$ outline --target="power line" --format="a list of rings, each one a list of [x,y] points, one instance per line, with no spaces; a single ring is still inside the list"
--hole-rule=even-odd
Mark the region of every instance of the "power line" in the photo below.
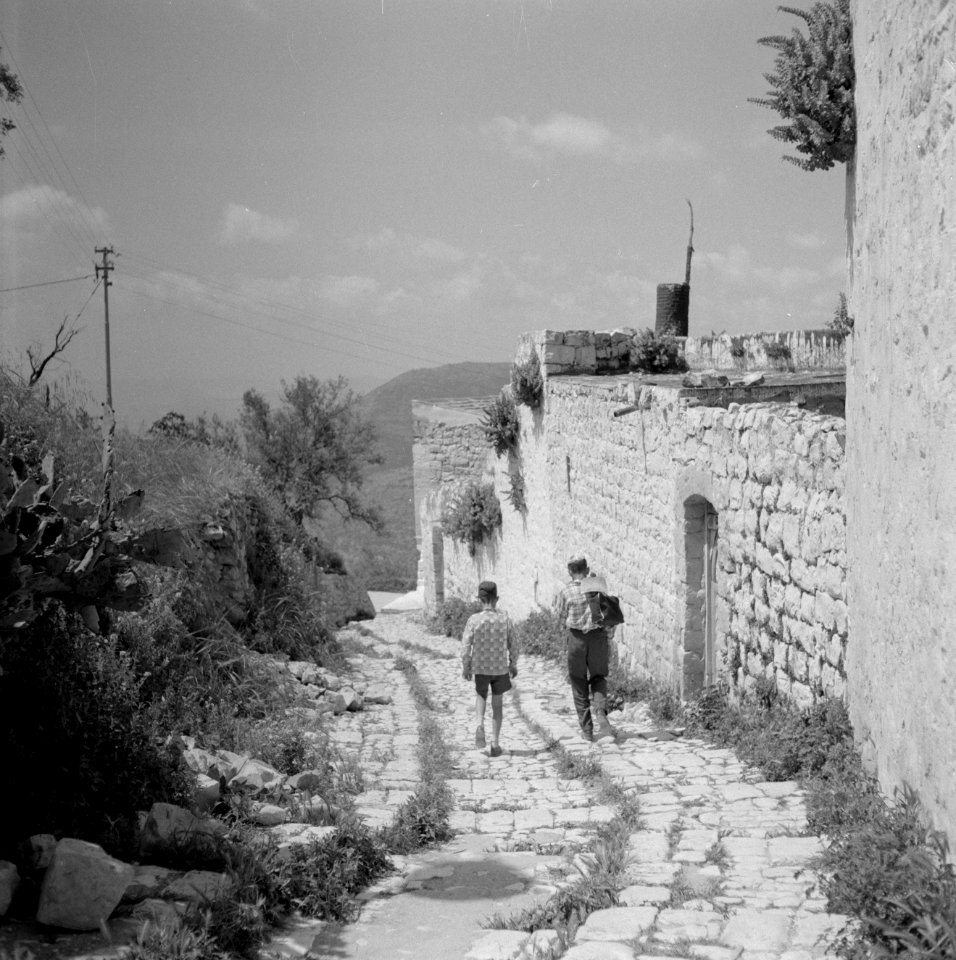
[[[95,243],[95,231],[91,225],[93,221],[87,217],[86,212],[89,208],[75,179],[47,124],[16,60],[11,47],[0,29],[0,38],[20,81],[21,86],[44,128],[50,141],[70,179],[78,196],[84,207],[84,211],[78,211],[77,224],[80,229],[86,231],[88,242]],[[63,178],[60,174],[56,163],[24,103],[23,113],[47,159],[55,176],[50,178],[58,180],[62,193],[70,195]],[[29,143],[29,139],[23,130],[25,140]],[[37,156],[38,165],[43,166]]]
[[[52,285],[78,281],[92,278],[94,275],[86,275],[84,276],[76,277],[38,283],[8,288],[0,289],[0,293],[12,292],[20,290],[30,289]]]
[[[319,343],[289,336],[270,330],[207,311],[189,307],[191,313],[202,316],[288,342],[318,348]],[[339,355],[368,362],[384,364],[388,362],[387,358],[378,357],[368,354],[362,355],[343,350],[337,347],[323,344],[325,350]],[[121,290],[140,297],[173,306],[181,306],[176,302],[128,287],[120,282],[116,285]],[[391,356],[400,356],[433,365],[435,357],[426,357],[395,351],[389,348],[376,347],[370,344],[369,349],[383,350]],[[361,341],[353,341],[362,345]]]

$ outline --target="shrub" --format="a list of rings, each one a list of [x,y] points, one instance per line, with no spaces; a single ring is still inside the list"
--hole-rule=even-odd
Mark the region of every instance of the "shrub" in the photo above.
[[[465,623],[470,616],[483,608],[478,601],[467,601],[457,598],[449,598],[438,605],[434,613],[426,619],[425,626],[430,633],[454,638],[460,640],[463,634]]]
[[[847,299],[845,294],[841,292],[839,295],[838,303],[832,319],[828,323],[828,328],[834,332],[841,335],[846,336],[852,332],[854,325],[854,318],[848,312]]]
[[[648,328],[636,335],[631,346],[629,363],[630,369],[648,373],[682,372],[687,369],[680,344],[675,337],[667,334],[659,335]]]
[[[129,657],[116,644],[93,635],[63,610],[51,612],[6,644],[0,681],[0,751],[17,774],[18,788],[5,796],[6,810],[0,824],[0,848],[8,848],[20,838],[40,831],[88,839],[122,855],[133,849],[138,811],[159,800],[188,804],[192,791],[192,775],[183,767],[178,753],[164,746],[165,732],[157,721],[156,713],[148,709]]]
[[[502,519],[500,505],[494,491],[493,485],[472,482],[462,490],[458,497],[450,504],[442,514],[441,521],[444,532],[452,538],[467,545],[470,556],[474,557],[479,545],[491,537],[500,526]]]
[[[516,624],[516,631],[519,647],[524,654],[540,656],[559,664],[566,664],[567,648],[567,631],[556,612],[548,609],[540,609],[533,612],[524,620]]]
[[[503,390],[490,405],[484,408],[481,424],[486,437],[498,456],[517,449],[519,441],[519,423],[516,404],[510,393]]]
[[[511,388],[512,394],[516,401],[525,405],[532,409],[536,409],[541,405],[544,389],[544,383],[537,352],[532,350],[528,358],[514,363],[511,372]]]
[[[789,345],[780,341],[775,340],[771,341],[765,341],[763,344],[765,355],[770,362],[789,365],[792,354]]]
[[[777,51],[774,73],[764,74],[772,88],[765,98],[750,98],[751,102],[776,110],[787,122],[768,131],[774,139],[793,144],[807,159],[789,156],[783,158],[805,170],[828,169],[838,162],[850,162],[855,151],[856,123],[854,100],[855,75],[849,0],[834,0],[834,3],[818,2],[808,11],[787,7],[777,8],[802,18],[809,29],[806,37],[795,28],[790,37],[776,36],[762,38],[757,42]]]

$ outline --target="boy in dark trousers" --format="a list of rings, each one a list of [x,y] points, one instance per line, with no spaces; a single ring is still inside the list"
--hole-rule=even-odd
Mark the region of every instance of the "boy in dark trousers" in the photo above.
[[[581,730],[581,736],[586,740],[613,738],[614,734],[606,715],[607,675],[609,671],[609,639],[607,629],[595,623],[582,582],[591,574],[585,557],[575,556],[568,562],[568,571],[571,579],[561,590],[557,599],[557,614],[568,630],[568,670],[573,700]]]
[[[486,743],[484,727],[485,709],[489,690],[491,691],[493,724],[490,757],[500,756],[502,752],[499,742],[503,716],[503,694],[512,688],[511,679],[517,676],[517,665],[519,653],[515,631],[510,619],[506,613],[496,609],[498,599],[496,583],[492,581],[483,581],[479,586],[478,597],[483,609],[469,617],[462,636],[462,674],[465,681],[474,678],[476,691],[475,712],[477,724],[475,738],[476,748],[483,749]]]

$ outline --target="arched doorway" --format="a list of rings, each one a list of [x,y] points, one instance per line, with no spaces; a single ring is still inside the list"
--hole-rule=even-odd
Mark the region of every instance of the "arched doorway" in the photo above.
[[[715,681],[715,618],[718,515],[712,504],[701,496],[692,496],[684,502],[685,588],[685,609],[683,639],[682,693],[685,699],[695,696]]]

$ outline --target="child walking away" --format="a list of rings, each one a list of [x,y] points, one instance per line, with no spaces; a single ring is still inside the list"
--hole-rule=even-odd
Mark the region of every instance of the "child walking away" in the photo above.
[[[478,597],[483,609],[470,616],[465,626],[462,639],[462,674],[465,681],[474,678],[476,692],[475,713],[477,723],[475,737],[476,748],[483,749],[486,745],[484,723],[487,698],[490,689],[492,702],[492,740],[489,752],[491,757],[499,757],[502,752],[499,741],[503,716],[503,694],[512,688],[511,679],[517,676],[518,648],[515,630],[507,614],[496,609],[498,598],[496,582],[484,581],[479,586]]]

